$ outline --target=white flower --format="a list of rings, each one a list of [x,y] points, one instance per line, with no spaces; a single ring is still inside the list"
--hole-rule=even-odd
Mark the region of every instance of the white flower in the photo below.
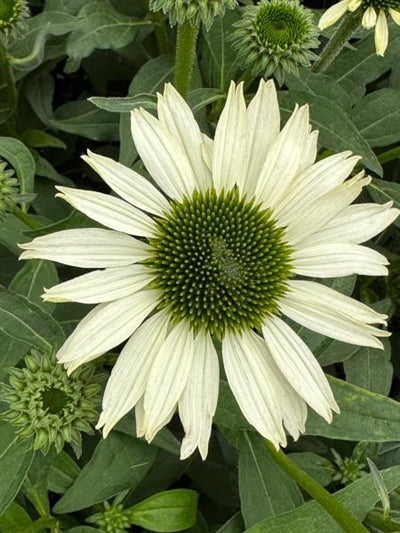
[[[317,133],[310,130],[308,107],[296,108],[281,132],[276,90],[272,81],[262,81],[256,94],[246,109],[242,84],[232,84],[213,139],[202,134],[188,105],[170,84],[158,100],[158,120],[142,109],[132,112],[132,136],[141,158],[156,186],[134,171],[106,157],[90,153],[84,158],[119,197],[58,186],[59,195],[80,211],[111,229],[71,229],[43,236],[23,245],[22,259],[44,258],[79,267],[99,269],[45,290],[44,300],[56,302],[69,301],[98,304],[81,322],[56,355],[69,372],[129,339],[120,353],[107,385],[98,427],[103,427],[105,436],[126,413],[136,407],[137,433],[150,441],[178,409],[185,433],[180,456],[185,459],[197,448],[205,459],[218,396],[219,364],[214,339],[222,340],[222,359],[229,384],[244,415],[259,432],[277,446],[286,444],[285,430],[296,439],[304,429],[307,403],[329,422],[338,408],[326,377],[306,344],[281,318],[283,314],[303,326],[336,339],[359,345],[382,347],[378,338],[389,334],[371,324],[385,324],[386,317],[324,285],[303,277],[326,278],[356,274],[387,275],[387,259],[375,250],[359,245],[390,225],[399,212],[388,205],[362,204],[350,205],[370,179],[361,173],[346,181],[359,158],[346,151],[316,162]]]
[[[387,19],[388,13],[396,24],[400,25],[400,0],[341,0],[328,9],[322,16],[319,22],[319,28],[322,30],[334,24],[344,15],[347,10],[351,11],[355,11],[360,8],[364,10],[362,21],[363,28],[369,29],[375,27],[375,46],[377,55],[383,56],[387,47],[389,37]]]

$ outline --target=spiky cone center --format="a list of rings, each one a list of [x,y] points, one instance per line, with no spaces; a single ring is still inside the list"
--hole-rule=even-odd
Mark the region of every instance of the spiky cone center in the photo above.
[[[152,258],[147,263],[156,275],[154,283],[161,292],[161,303],[169,312],[175,321],[187,320],[195,333],[203,329],[223,339],[226,331],[239,332],[249,328],[259,328],[266,317],[278,311],[278,302],[287,289],[287,281],[291,274],[290,258],[291,250],[284,237],[284,230],[278,227],[270,212],[254,202],[241,197],[236,187],[232,191],[218,193],[213,189],[204,192],[195,191],[190,198],[186,197],[180,202],[173,201],[166,218],[156,220],[156,235],[150,240]]]
[[[157,11],[162,10],[164,14],[168,15],[171,26],[188,22],[195,27],[202,22],[207,30],[211,27],[215,16],[223,16],[227,10],[234,9],[237,5],[237,0],[150,0],[149,7],[151,11]]]
[[[29,10],[27,2],[24,0],[1,0],[0,5],[0,28],[7,28],[12,26],[19,21],[25,17],[29,16]]]
[[[59,453],[65,442],[69,442],[80,445],[80,431],[91,432],[90,422],[96,421],[97,413],[95,408],[98,402],[99,385],[91,382],[93,372],[90,368],[75,372],[72,376],[68,376],[64,368],[58,364],[53,354],[44,354],[34,351],[30,355],[25,356],[25,368],[14,368],[10,370],[9,385],[2,384],[2,401],[9,404],[8,410],[1,415],[12,424],[18,427],[18,434],[22,437],[34,437],[34,449],[43,449],[45,454],[53,443]]]
[[[374,8],[378,13],[381,9],[382,10],[386,12],[390,9],[392,9],[400,12],[400,0],[362,0],[362,5],[363,9],[366,9],[370,7]]]

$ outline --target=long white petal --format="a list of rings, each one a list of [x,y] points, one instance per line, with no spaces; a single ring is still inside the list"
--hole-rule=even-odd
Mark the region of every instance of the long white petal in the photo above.
[[[246,174],[245,191],[250,195],[254,193],[257,181],[265,161],[266,156],[270,148],[272,143],[279,134],[280,124],[280,114],[275,85],[272,80],[266,81],[262,79],[260,83],[256,94],[249,104],[247,111],[248,134],[249,140],[248,149],[249,147],[248,169]]]
[[[154,277],[148,267],[140,264],[120,267],[116,267],[90,272],[54,286],[49,289],[44,289],[45,293],[42,295],[43,301],[58,302],[77,302],[87,304],[101,303],[116,300],[138,291],[151,282]]]
[[[213,147],[213,163],[212,165],[214,186],[219,193],[222,189],[229,190],[236,184],[242,192],[246,177],[248,162],[247,116],[245,102],[243,94],[243,82],[236,87],[233,81],[231,83],[226,103],[219,119],[216,130]]]
[[[389,202],[383,205],[373,204],[357,204],[348,206],[324,228],[321,229],[306,239],[302,241],[302,246],[321,244],[328,242],[345,242],[355,244],[359,244],[369,240],[387,227],[396,219],[399,214],[399,210],[391,207],[394,202]]]
[[[190,108],[171,83],[166,83],[164,91],[164,96],[158,95],[158,115],[159,119],[180,144],[181,148],[193,170],[193,174],[196,180],[197,188],[202,191],[212,186],[211,173],[204,160],[201,148],[203,141],[201,132]]]
[[[308,207],[310,203],[322,196],[341,184],[348,176],[361,157],[355,156],[350,157],[352,153],[348,151],[330,156],[316,163],[297,176],[293,181],[287,193],[275,210],[275,214],[282,225],[287,225],[297,216],[301,213],[307,214],[309,211]]]
[[[377,19],[377,15],[375,10],[373,6],[369,6],[365,11],[363,15],[362,22],[362,26],[367,29],[370,29],[375,26]]]
[[[126,340],[139,326],[159,302],[159,292],[154,290],[144,290],[112,302],[98,305],[84,317],[57,353],[57,358],[61,363],[84,362],[89,357],[95,357],[102,354]]]
[[[282,424],[282,415],[273,380],[265,359],[265,352],[262,347],[264,342],[251,331],[246,331],[241,334],[227,333],[222,341],[222,351],[224,366],[229,384],[241,410],[249,422],[266,438],[270,440],[277,446],[286,444],[286,438]]]
[[[151,369],[144,397],[145,424],[145,438],[150,442],[156,434],[169,420],[176,407],[186,385],[192,366],[194,351],[193,333],[186,323],[183,321],[174,326],[157,354]]]
[[[136,148],[147,170],[158,185],[169,197],[179,200],[185,195],[190,195],[197,185],[195,176],[192,168],[180,144],[164,125],[149,113],[142,109],[135,109],[131,114],[131,129]]]
[[[306,276],[322,278],[331,277],[340,277],[354,274],[378,276],[388,274],[388,270],[385,265],[389,264],[387,259],[381,254],[369,248],[359,245],[344,243],[331,243],[329,244],[320,244],[300,247],[292,253],[292,264],[295,273]]]
[[[323,301],[312,304],[307,296],[302,297],[302,293],[291,284],[291,291],[287,293],[280,303],[280,310],[288,317],[309,329],[338,340],[352,344],[382,348],[382,343],[375,337],[382,337],[389,336],[390,334],[373,326],[369,325],[341,312],[341,310],[334,306],[328,301]]]
[[[341,0],[325,11],[325,12],[321,17],[318,24],[321,31],[332,25],[336,23],[345,13],[348,8],[349,0]]]
[[[105,438],[118,421],[136,405],[145,392],[148,378],[152,364],[166,337],[169,318],[167,313],[163,310],[145,321],[133,334],[121,352],[113,368],[104,393],[101,414],[96,428],[98,429],[104,426],[103,433]]]
[[[201,332],[194,338],[194,356],[192,368],[186,385],[179,403],[179,413],[185,433],[181,448],[181,459],[186,459],[198,448],[204,461],[207,455],[213,417],[217,406],[219,383],[219,363],[217,354],[210,335]]]
[[[138,236],[149,237],[153,235],[154,229],[154,222],[148,215],[126,202],[112,196],[93,191],[89,191],[58,186],[55,188],[61,192],[55,195],[64,199],[74,207],[94,220],[114,230]]]
[[[340,213],[358,197],[364,187],[370,183],[371,177],[362,177],[364,173],[360,172],[358,175],[342,184],[325,195],[315,200],[308,205],[308,214],[302,213],[292,220],[285,232],[285,236],[292,245],[302,241],[306,238],[325,226]]]
[[[88,151],[88,155],[82,157],[101,177],[115,193],[133,205],[147,212],[160,216],[169,210],[169,204],[166,198],[149,181],[139,174],[131,169],[117,162],[110,158]]]
[[[36,258],[50,260],[73,266],[88,268],[102,268],[129,265],[147,258],[149,247],[146,243],[127,235],[115,231],[95,228],[75,229],[65,230],[39,237],[30,242],[19,245],[25,251],[20,255],[20,259],[32,259]]]
[[[389,35],[387,20],[385,10],[381,9],[378,15],[375,27],[375,40],[376,54],[380,56],[384,56],[384,54],[388,45]]]
[[[273,143],[267,155],[257,183],[255,192],[257,199],[263,202],[269,207],[275,208],[279,205],[281,198],[285,198],[289,187],[292,181],[298,173],[302,171],[307,164],[304,160],[304,152],[310,141],[309,124],[309,110],[307,105],[300,108],[296,108],[280,133]]]
[[[332,410],[339,411],[332,392],[324,373],[309,348],[302,340],[287,324],[277,317],[272,317],[265,320],[262,329],[265,341],[270,352],[280,370],[288,381],[300,396],[319,414],[329,422],[332,420]]]
[[[388,11],[392,18],[394,22],[398,25],[400,25],[400,8],[398,9],[397,10],[389,7]]]

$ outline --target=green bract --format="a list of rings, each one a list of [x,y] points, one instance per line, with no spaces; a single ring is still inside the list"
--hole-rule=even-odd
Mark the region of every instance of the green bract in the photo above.
[[[24,0],[1,0],[0,5],[0,29],[7,29],[11,27],[20,21],[20,20],[29,16],[29,10],[28,3]]]
[[[182,202],[172,202],[171,210],[165,219],[158,219],[156,237],[150,241],[154,251],[147,265],[157,273],[155,283],[162,293],[162,302],[176,321],[188,320],[195,331],[203,329],[223,337],[226,330],[241,331],[246,328],[259,327],[267,316],[277,312],[279,299],[287,289],[286,281],[290,275],[290,248],[283,239],[284,231],[278,228],[269,211],[251,201],[241,198],[237,188],[230,191],[218,193],[213,189],[202,193],[195,191],[190,199],[186,197]]]
[[[98,400],[99,385],[92,382],[93,370],[89,367],[83,370],[79,370],[69,377],[63,366],[58,363],[53,354],[43,353],[33,350],[30,355],[25,356],[25,368],[13,368],[9,370],[9,385],[2,384],[2,391],[1,400],[9,404],[8,409],[3,413],[2,417],[18,428],[17,434],[21,437],[34,437],[33,449],[41,449],[46,454],[53,443],[58,453],[62,450],[65,442],[70,442],[79,455],[81,444],[81,432],[92,433],[90,422],[97,419],[96,407]]]
[[[164,14],[168,15],[171,26],[188,22],[193,26],[203,23],[207,30],[210,28],[216,16],[224,16],[226,9],[234,9],[237,4],[237,0],[150,0],[149,5],[150,10],[155,11],[162,10]]]
[[[16,204],[18,196],[18,180],[14,177],[14,172],[11,168],[7,170],[7,163],[6,163],[0,159],[0,220],[4,217],[6,213],[12,211]]]
[[[314,22],[312,13],[309,9],[303,8],[297,0],[262,0],[255,6],[248,6],[244,8],[242,19],[234,25],[238,28],[233,34],[233,39],[244,69],[249,69],[253,75],[262,75],[266,77],[273,75],[281,85],[284,80],[284,72],[298,74],[298,66],[309,66],[311,61],[317,57],[310,49],[318,47],[318,30]]]

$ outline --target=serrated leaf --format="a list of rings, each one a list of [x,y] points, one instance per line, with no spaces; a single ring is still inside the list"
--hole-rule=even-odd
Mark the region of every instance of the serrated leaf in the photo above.
[[[139,440],[114,431],[105,439],[100,440],[89,462],[85,465],[72,485],[54,507],[54,511],[58,513],[67,513],[86,508],[110,498],[122,491],[128,489],[132,489],[139,484],[150,468],[155,458],[156,449]]]

